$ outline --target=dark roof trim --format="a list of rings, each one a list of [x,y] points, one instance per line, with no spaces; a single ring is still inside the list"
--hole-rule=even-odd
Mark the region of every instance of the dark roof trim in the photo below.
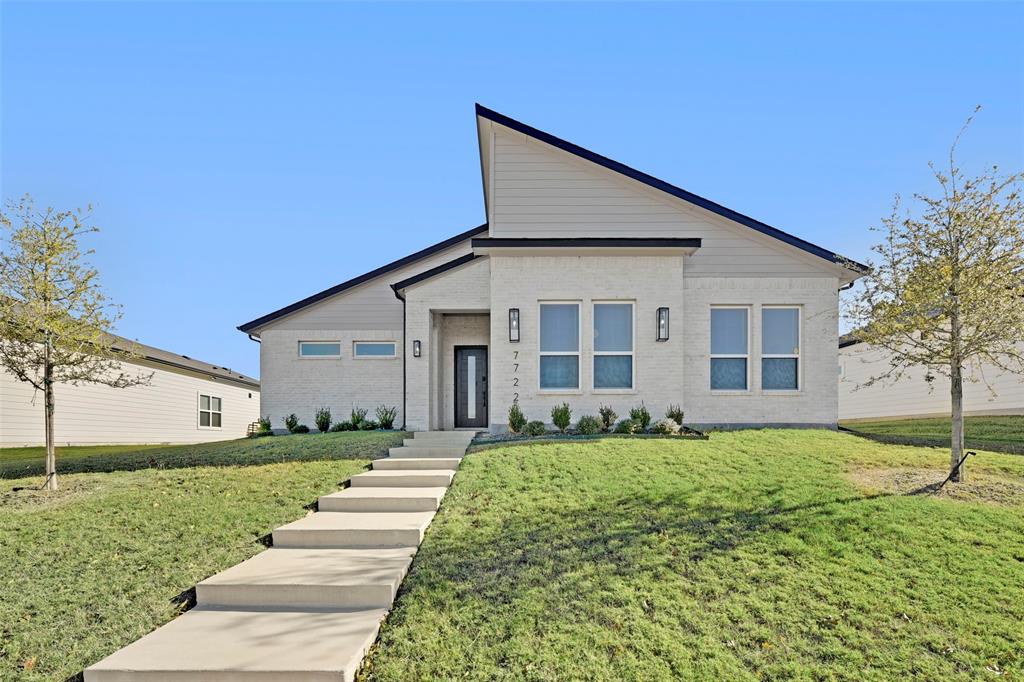
[[[699,248],[701,244],[701,238],[474,238],[471,243],[474,248],[482,247],[495,248],[592,248],[597,247],[620,248]]]
[[[403,289],[431,278],[482,257],[470,253],[393,284],[391,286],[396,293]]]
[[[342,283],[313,295],[273,312],[243,324],[237,327],[240,331],[247,333],[274,320],[278,319],[351,288],[410,264],[423,258],[444,250],[488,229],[488,225],[485,223],[400,259]]]
[[[858,344],[862,342],[853,332],[843,335],[839,338],[838,347],[841,349],[850,346]]]
[[[868,267],[728,208],[659,179],[552,135],[482,106],[476,103],[476,114],[484,118],[539,140],[560,149],[700,207],[838,265],[855,271],[868,272]]]

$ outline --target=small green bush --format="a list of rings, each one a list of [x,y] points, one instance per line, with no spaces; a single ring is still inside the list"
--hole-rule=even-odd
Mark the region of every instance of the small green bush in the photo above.
[[[250,435],[254,438],[272,436],[274,435],[271,425],[271,421],[269,417],[260,417],[258,420],[259,427]]]
[[[674,435],[679,433],[680,427],[678,423],[672,419],[668,418],[665,418],[658,421],[652,426],[651,431],[654,433],[664,435]]]
[[[584,435],[592,435],[601,431],[602,426],[601,422],[598,418],[591,415],[584,415],[579,418],[576,428],[577,432]]]
[[[345,432],[352,431],[356,430],[352,423],[348,421],[338,422],[333,425],[330,430],[333,432]]]
[[[393,428],[395,419],[397,415],[397,407],[381,405],[376,408],[375,413],[380,428],[383,429],[389,430]]]
[[[527,419],[519,406],[517,399],[513,403],[509,410],[508,417],[508,422],[509,428],[512,433],[521,433],[527,424]]]
[[[295,426],[295,428],[290,432],[297,434],[305,434],[310,432],[309,426],[304,425],[300,424]]]
[[[527,423],[524,429],[524,433],[530,436],[541,436],[547,434],[547,428],[543,422],[535,420]]]
[[[630,420],[638,424],[640,430],[642,431],[647,429],[651,422],[651,416],[643,401],[640,406],[632,408],[630,411]]]
[[[360,422],[359,427],[360,430],[367,431],[377,430],[379,427],[378,423],[372,420],[365,420]]]
[[[677,425],[681,426],[683,423],[684,413],[681,407],[677,403],[669,406],[666,412],[666,418],[673,420]]]
[[[608,405],[601,405],[598,410],[600,417],[602,430],[606,432],[610,431],[614,425],[617,418],[616,412]]]
[[[552,408],[551,414],[552,422],[560,431],[564,433],[570,425],[572,413],[568,403],[563,402],[563,403]]]
[[[316,410],[315,414],[314,421],[318,430],[323,433],[329,431],[332,419],[330,408],[323,407]]]
[[[623,419],[614,427],[614,433],[619,434],[633,434],[640,430],[639,424],[631,419]]]
[[[367,410],[362,408],[352,408],[350,416],[350,421],[354,426],[358,428],[362,423],[365,419],[367,414]]]
[[[290,433],[295,433],[295,429],[299,426],[299,421],[297,415],[293,413],[283,418],[285,426]]]

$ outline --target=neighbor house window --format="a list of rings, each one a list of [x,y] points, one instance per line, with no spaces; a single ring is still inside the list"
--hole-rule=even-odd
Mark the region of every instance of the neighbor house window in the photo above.
[[[340,342],[334,341],[299,341],[299,353],[300,357],[309,358],[337,358],[341,357],[341,346]]]
[[[711,311],[710,386],[712,390],[748,390],[749,334],[747,307],[713,307]]]
[[[209,395],[199,395],[199,426],[205,428],[221,428],[222,424],[222,405],[221,398]]]
[[[396,357],[396,342],[355,342],[354,347],[353,356],[357,358],[392,358]]]
[[[593,307],[593,385],[595,389],[633,389],[634,362],[633,303],[595,303]]]
[[[762,364],[761,369],[763,390],[799,390],[800,311],[798,307],[773,307],[762,307]]]
[[[540,363],[540,388],[545,390],[572,389],[579,389],[579,363],[580,345],[579,322],[579,303],[545,303],[540,305]]]

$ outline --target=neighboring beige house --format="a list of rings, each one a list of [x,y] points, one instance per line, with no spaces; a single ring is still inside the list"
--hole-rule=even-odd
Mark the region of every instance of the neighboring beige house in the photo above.
[[[890,352],[859,341],[851,335],[846,335],[839,342],[839,418],[844,421],[915,417],[948,417],[951,412],[950,380],[937,372],[932,372],[932,382],[926,381],[926,368],[916,368],[897,381],[887,379],[868,387],[863,386],[872,377],[882,375],[889,366]],[[964,415],[1024,415],[1024,376],[1002,371],[992,365],[968,369],[967,375],[979,380],[973,383],[965,378],[963,393]]]
[[[124,372],[152,375],[149,385],[126,388],[114,388],[93,384],[57,384],[55,388],[55,441],[61,445],[190,443],[224,440],[245,437],[248,425],[260,417],[260,381],[231,370],[114,336],[114,348],[133,350],[140,358],[125,363]],[[0,447],[34,446],[44,444],[43,396],[31,386],[0,370]]]
[[[691,425],[792,425],[834,428],[837,422],[838,290],[861,275],[863,266],[720,205],[478,105],[477,125],[487,223],[238,327],[260,342],[264,413],[281,429],[281,417],[294,411],[307,425],[322,405],[341,417],[354,407],[397,406],[400,423],[413,430],[468,428],[504,431],[510,406],[516,399],[528,417],[549,422],[552,405],[566,401],[576,418],[609,403],[621,416],[643,401],[658,418],[669,404],[680,404]]]

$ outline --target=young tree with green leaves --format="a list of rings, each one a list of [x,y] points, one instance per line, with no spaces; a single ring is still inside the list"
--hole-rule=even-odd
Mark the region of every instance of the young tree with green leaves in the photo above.
[[[938,187],[933,196],[915,194],[915,211],[903,211],[898,195],[891,215],[882,221],[882,242],[872,248],[877,257],[868,263],[872,270],[848,301],[847,312],[859,340],[889,352],[889,364],[864,384],[900,379],[912,368],[927,368],[926,379],[937,373],[950,378],[952,426],[950,480],[959,482],[965,478],[962,463],[964,447],[963,381],[985,381],[978,368],[986,364],[1012,373],[1024,373],[1024,355],[1021,344],[1024,339],[1024,204],[1020,192],[1024,173],[1002,174],[994,167],[972,178],[962,171],[955,158],[957,145],[973,118],[973,114],[955,139],[950,151],[947,169],[931,165]]]
[[[78,243],[79,236],[98,231],[96,227],[87,225],[88,211],[36,210],[28,195],[10,204],[0,215],[0,225],[9,233],[0,252],[0,365],[19,380],[28,383],[43,394],[46,453],[46,489],[58,489],[54,440],[54,384],[96,383],[118,388],[148,384],[153,374],[126,373],[121,362],[136,356],[131,348],[115,348],[110,329],[121,316],[119,307],[108,302],[100,289],[97,271],[84,260],[92,251],[81,252]]]

